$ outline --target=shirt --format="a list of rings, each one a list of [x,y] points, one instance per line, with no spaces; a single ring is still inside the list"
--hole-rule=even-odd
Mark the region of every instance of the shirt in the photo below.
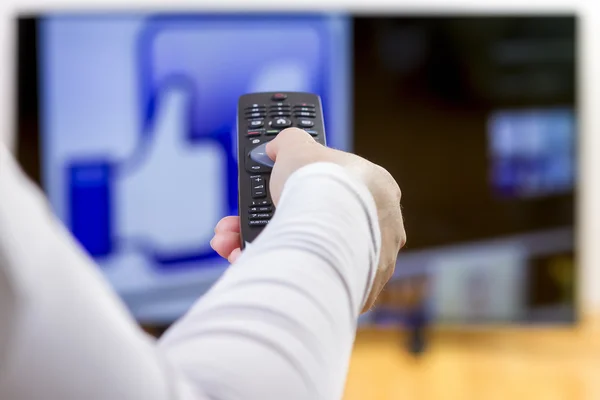
[[[375,203],[366,186],[351,176],[340,166],[329,163],[314,163],[299,169],[287,180],[274,217],[259,236],[226,271],[207,293],[158,340],[142,330],[91,259],[54,215],[42,192],[27,179],[7,150],[0,146],[0,400],[253,400],[338,399],[342,397],[359,315],[373,282],[379,258],[381,240]]]

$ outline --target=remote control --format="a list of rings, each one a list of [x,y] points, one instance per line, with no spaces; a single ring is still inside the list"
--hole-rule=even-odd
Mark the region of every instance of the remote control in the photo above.
[[[326,145],[322,108],[320,97],[316,94],[296,92],[248,93],[240,97],[238,104],[237,125],[238,135],[239,205],[241,241],[242,250],[256,238],[272,218],[275,210],[269,191],[269,180],[274,162],[266,155],[266,144],[277,136],[280,131],[290,127],[295,127],[306,130],[317,142]]]

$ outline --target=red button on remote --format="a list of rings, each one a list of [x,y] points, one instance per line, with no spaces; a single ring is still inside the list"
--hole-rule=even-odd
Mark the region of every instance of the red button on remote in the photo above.
[[[287,95],[283,93],[276,93],[272,95],[272,100],[277,101],[283,100],[287,98]]]

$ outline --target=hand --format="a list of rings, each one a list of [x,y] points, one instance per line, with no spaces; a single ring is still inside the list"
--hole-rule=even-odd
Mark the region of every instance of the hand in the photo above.
[[[215,227],[215,234],[213,238],[210,242],[211,247],[222,257],[227,259],[230,263],[234,263],[241,254],[240,220],[239,216],[227,216],[220,220]]]
[[[356,155],[325,147],[316,142],[311,136],[304,131],[296,128],[290,128],[283,131],[266,146],[267,153],[275,162],[270,180],[270,191],[274,204],[277,205],[285,182],[291,174],[303,166],[316,162],[333,162],[344,167],[351,176],[363,182],[371,192],[376,204],[382,239],[381,253],[377,274],[363,311],[370,309],[384,286],[393,274],[399,250],[405,245],[406,238],[400,206],[401,192],[399,186],[387,170]],[[240,253],[239,217],[226,217],[217,224],[211,246],[223,257],[234,263]]]

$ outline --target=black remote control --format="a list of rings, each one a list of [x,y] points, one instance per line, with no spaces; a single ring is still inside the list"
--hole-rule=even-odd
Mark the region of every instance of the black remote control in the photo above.
[[[239,98],[238,106],[237,127],[238,132],[239,206],[242,248],[253,241],[270,221],[275,210],[269,191],[269,180],[273,164],[272,160],[267,156],[265,148],[267,143],[274,138],[281,130],[291,127],[303,129],[313,136],[317,142],[326,145],[325,133],[320,96],[311,93],[291,92],[247,93]]]

